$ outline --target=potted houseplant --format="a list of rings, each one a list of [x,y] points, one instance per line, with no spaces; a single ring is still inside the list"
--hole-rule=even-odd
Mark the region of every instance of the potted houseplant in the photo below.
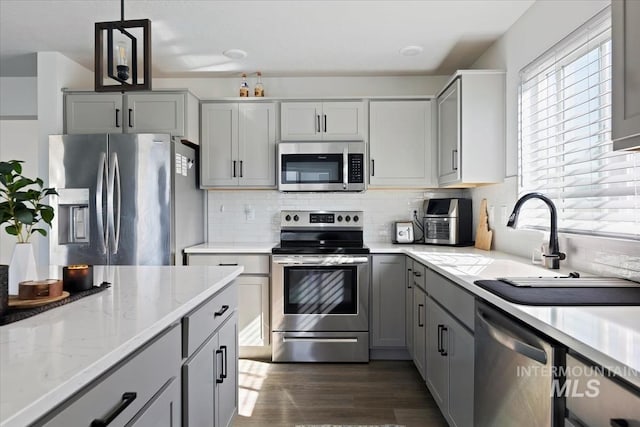
[[[54,188],[44,188],[43,180],[39,178],[31,179],[22,175],[22,161],[16,160],[0,162],[0,225],[5,225],[5,231],[9,234],[16,237],[17,241],[9,268],[9,294],[18,294],[18,285],[21,281],[37,279],[35,261],[30,240],[31,236],[36,233],[46,236],[47,230],[40,226],[41,221],[50,226],[55,215],[52,207],[43,203],[43,199],[50,195],[58,195]]]

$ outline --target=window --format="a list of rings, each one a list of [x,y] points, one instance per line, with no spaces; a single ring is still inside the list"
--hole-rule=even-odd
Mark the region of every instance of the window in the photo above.
[[[607,8],[522,70],[520,74],[519,117],[519,193],[538,192],[545,194],[553,200],[558,210],[559,229],[564,232],[640,239],[640,153],[626,152],[614,152],[611,137],[611,10]],[[547,206],[530,201],[524,206],[519,223],[533,228],[548,229],[549,215]]]

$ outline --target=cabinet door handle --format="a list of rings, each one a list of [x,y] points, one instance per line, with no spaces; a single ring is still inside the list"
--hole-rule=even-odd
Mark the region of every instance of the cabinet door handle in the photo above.
[[[94,419],[91,424],[91,427],[103,427],[107,426],[121,413],[135,400],[137,396],[137,392],[125,392],[122,396],[121,400],[116,407],[112,409],[110,413],[103,418]]]
[[[375,160],[373,159],[371,159],[371,176],[375,176]]]
[[[228,357],[227,346],[223,345],[219,348],[223,351],[224,367],[223,374],[222,372],[221,377],[222,379],[226,379],[228,375]]]
[[[221,356],[221,367],[222,367],[224,358],[223,353],[221,349],[219,349],[215,351],[216,357],[216,361],[219,353]],[[216,377],[216,383],[219,384],[223,383],[225,377],[223,376],[224,374],[222,371],[217,379]]]
[[[214,318],[220,316],[222,316],[227,310],[228,312],[229,306],[227,305],[223,305],[220,310],[221,311],[215,312],[214,313]]]
[[[407,288],[410,289],[412,288],[410,281],[407,281]],[[408,273],[411,273],[412,271],[412,269],[407,269]]]
[[[424,327],[424,323],[421,319],[422,317],[420,313],[421,313],[421,308],[424,308],[424,305],[422,304],[418,304],[418,326],[420,327]]]
[[[324,123],[324,131],[326,134],[327,130],[327,115],[325,114],[323,115]]]
[[[115,112],[115,127],[118,128],[120,127],[119,120],[120,109],[116,109]]]
[[[452,168],[455,172],[456,171],[458,170],[457,161],[457,156],[458,150],[456,149],[454,150],[452,150]]]
[[[236,175],[236,161],[234,161],[236,160],[232,161],[233,172],[233,176],[235,179]]]
[[[444,347],[444,332],[448,331],[447,327],[444,325],[438,325],[438,333],[439,349],[439,353],[443,356],[447,356],[448,353]]]
[[[318,113],[316,116],[316,131],[317,133],[321,132],[320,120],[320,116]]]
[[[128,117],[129,127],[132,128],[134,127],[133,120],[133,109],[129,108],[128,111]]]
[[[238,263],[219,263],[218,266],[238,266]]]
[[[240,169],[239,167],[239,177],[242,178],[243,176],[243,162],[241,159],[239,162]]]
[[[630,425],[629,424],[626,420],[622,419],[617,419],[613,418],[615,419],[610,419],[610,426],[613,427],[627,427]]]

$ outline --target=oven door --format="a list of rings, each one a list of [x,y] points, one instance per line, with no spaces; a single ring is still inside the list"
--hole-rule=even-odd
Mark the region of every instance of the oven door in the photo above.
[[[329,255],[324,256],[306,255],[274,255],[272,269],[273,284],[272,295],[272,313],[273,331],[344,331],[368,331],[369,260],[369,256]]]

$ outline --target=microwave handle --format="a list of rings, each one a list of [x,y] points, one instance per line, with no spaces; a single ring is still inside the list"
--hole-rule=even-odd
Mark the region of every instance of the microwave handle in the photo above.
[[[348,148],[344,148],[343,151],[343,189],[346,190],[348,186],[349,181],[348,178],[349,167],[348,160]]]

